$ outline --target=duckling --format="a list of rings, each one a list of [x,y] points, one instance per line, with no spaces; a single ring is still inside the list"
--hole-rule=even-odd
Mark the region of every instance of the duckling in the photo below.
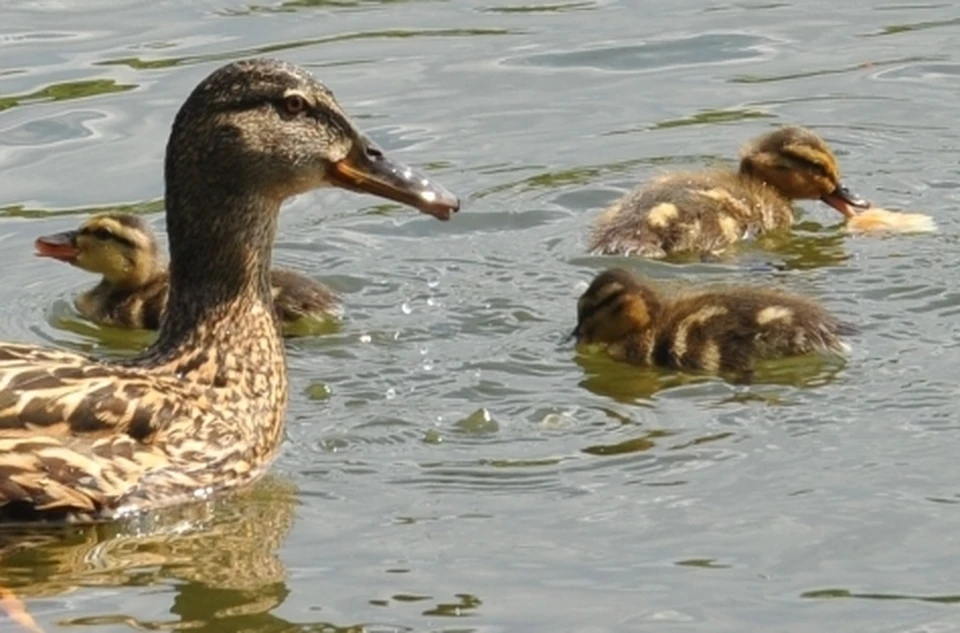
[[[156,237],[147,224],[138,216],[120,212],[108,212],[95,215],[82,224],[79,229],[38,237],[35,242],[36,255],[66,262],[84,270],[102,275],[101,281],[93,288],[78,295],[73,302],[82,316],[96,323],[117,327],[156,330],[159,326],[166,303],[169,278],[165,267],[161,262]],[[292,334],[294,325],[303,318],[323,319],[339,315],[340,309],[335,293],[327,287],[291,270],[275,269],[270,272],[271,292],[286,334]]]
[[[845,353],[849,348],[839,337],[851,331],[850,326],[837,320],[821,307],[808,299],[775,291],[746,287],[710,290],[671,298],[664,296],[639,277],[624,269],[611,269],[598,274],[578,302],[578,322],[571,336],[580,344],[604,346],[608,355],[615,360],[643,366],[655,366],[673,369],[750,374],[756,361],[819,352]]]
[[[827,144],[811,131],[800,127],[783,127],[751,141],[742,151],[739,170],[717,169],[699,172],[667,174],[656,178],[613,203],[596,220],[589,241],[589,249],[593,254],[624,255],[658,258],[681,252],[715,255],[738,240],[750,238],[772,230],[790,227],[794,220],[791,200],[819,198],[849,219],[857,213],[850,207],[867,208],[870,203],[856,195],[841,183],[837,161]]]
[[[102,521],[196,499],[254,482],[266,472],[282,441],[288,386],[284,349],[270,285],[270,263],[280,205],[288,198],[324,186],[335,186],[396,201],[445,221],[460,207],[458,198],[422,173],[392,159],[355,127],[330,90],[303,68],[270,58],[232,62],[214,71],[191,92],[175,116],[165,155],[165,199],[170,258],[167,306],[154,344],[133,358],[110,362],[67,351],[13,343],[0,343],[0,521]]]

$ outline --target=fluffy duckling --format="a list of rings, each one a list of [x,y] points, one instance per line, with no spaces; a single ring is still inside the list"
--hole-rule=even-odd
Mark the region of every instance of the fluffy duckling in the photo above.
[[[756,361],[817,352],[843,353],[849,349],[839,338],[851,328],[840,322],[815,303],[807,299],[774,291],[745,287],[714,290],[667,298],[634,274],[623,269],[610,269],[599,274],[578,301],[578,322],[572,334],[578,344],[601,344],[613,359],[643,366],[656,366],[674,369],[750,373]]]
[[[77,310],[86,318],[96,323],[118,327],[157,330],[166,306],[169,283],[167,271],[161,260],[155,235],[141,218],[132,214],[109,212],[95,215],[82,224],[79,229],[40,237],[35,240],[36,255],[66,262],[84,270],[102,275],[101,281],[93,288],[78,295],[74,301]],[[282,324],[288,336],[298,321],[305,318],[323,319],[338,316],[340,309],[336,295],[327,287],[293,271],[275,268],[270,274],[272,296]]]
[[[628,255],[655,258],[683,252],[715,255],[736,241],[790,226],[794,220],[791,200],[819,199],[833,207],[848,219],[856,215],[852,207],[866,208],[871,204],[855,195],[841,183],[837,161],[827,144],[811,131],[800,127],[783,127],[751,141],[742,151],[739,170],[722,169],[663,175],[634,190],[608,207],[596,220],[588,247],[593,254]]]

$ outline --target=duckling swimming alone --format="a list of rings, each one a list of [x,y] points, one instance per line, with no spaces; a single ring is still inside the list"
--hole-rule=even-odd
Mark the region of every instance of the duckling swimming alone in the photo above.
[[[612,359],[638,365],[687,370],[750,373],[756,361],[817,352],[845,353],[849,347],[839,338],[851,328],[840,322],[815,303],[804,298],[774,291],[746,287],[711,290],[669,298],[664,296],[631,272],[623,269],[610,269],[599,274],[578,301],[578,322],[572,334],[578,344],[601,344]]]
[[[665,174],[639,187],[612,204],[596,220],[589,241],[589,249],[593,254],[624,255],[658,258],[681,252],[716,254],[738,240],[754,237],[768,231],[790,227],[794,220],[791,200],[820,199],[850,219],[856,213],[851,207],[866,208],[870,203],[853,194],[841,183],[837,161],[826,143],[811,131],[800,127],[784,127],[751,141],[742,151],[739,170],[717,169],[699,172]]]
[[[174,119],[165,155],[166,225],[170,248],[169,295],[156,342],[134,358],[109,363],[69,351],[0,342],[0,521],[100,521],[190,500],[251,483],[265,472],[282,442],[288,387],[284,348],[270,286],[271,255],[281,203],[293,196],[325,185],[371,193],[447,221],[460,207],[457,197],[418,171],[393,160],[354,126],[329,89],[301,67],[271,59],[251,59],[230,63],[209,74],[188,96]]]
[[[125,213],[108,212],[93,216],[81,225],[79,229],[40,237],[35,241],[36,255],[65,262],[87,271],[102,274],[101,281],[93,288],[78,295],[74,301],[77,310],[86,318],[96,323],[118,327],[157,330],[166,307],[169,279],[166,268],[161,262],[156,237],[147,224],[138,216]],[[271,292],[282,324],[289,335],[296,323],[305,318],[321,319],[339,316],[340,307],[335,294],[327,287],[291,270],[273,269],[270,273]]]

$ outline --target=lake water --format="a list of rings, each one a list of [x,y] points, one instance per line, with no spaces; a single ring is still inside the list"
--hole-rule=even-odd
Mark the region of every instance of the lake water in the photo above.
[[[265,53],[306,65],[328,85],[359,125],[396,158],[418,165],[463,197],[463,211],[447,224],[368,196],[326,190],[291,201],[281,216],[276,260],[334,285],[344,296],[347,318],[333,332],[288,342],[292,387],[286,442],[270,476],[245,494],[128,525],[69,531],[0,562],[0,584],[16,591],[43,630],[475,632],[940,632],[960,630],[960,220],[960,20],[955,2],[678,0],[672,3],[590,0],[522,5],[515,0],[398,1],[328,0],[264,1],[37,0],[3,3],[0,31],[0,302],[0,339],[62,346],[108,356],[130,353],[144,338],[97,330],[72,313],[70,296],[94,282],[89,274],[31,255],[34,236],[74,227],[92,211],[132,205],[163,235],[162,158],[170,122],[181,101],[200,79],[227,60]],[[585,256],[585,233],[598,210],[634,184],[663,171],[734,159],[743,141],[787,122],[808,125],[830,141],[850,187],[880,205],[934,215],[941,232],[928,236],[848,237],[828,207],[809,201],[790,240],[716,264],[626,263],[652,277],[684,283],[744,282],[783,287],[815,297],[860,328],[846,364],[782,363],[750,385],[637,370],[576,352],[561,341],[574,324],[576,298],[596,271],[626,260]],[[0,616],[0,632],[22,630]]]

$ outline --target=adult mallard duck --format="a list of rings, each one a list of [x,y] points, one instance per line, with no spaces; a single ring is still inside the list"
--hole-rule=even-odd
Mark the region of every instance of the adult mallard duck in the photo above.
[[[175,117],[165,157],[166,222],[170,253],[168,305],[155,344],[133,359],[112,363],[68,352],[14,344],[0,345],[0,521],[56,520],[81,521],[109,519],[250,483],[264,472],[279,447],[288,393],[283,345],[271,295],[269,272],[278,211],[284,199],[329,184],[405,203],[445,221],[459,208],[459,199],[415,170],[392,161],[354,126],[328,89],[300,67],[274,60],[256,59],[227,64],[197,85]]]
[[[108,212],[92,216],[77,229],[38,237],[35,242],[36,255],[66,262],[84,270],[102,275],[100,282],[94,287],[75,296],[74,304],[81,315],[95,323],[117,327],[158,330],[167,299],[169,278],[165,265],[161,261],[155,235],[141,217],[126,213]],[[270,273],[271,291],[285,334],[295,334],[297,324],[304,319],[322,320],[340,315],[339,302],[331,289],[292,270],[274,269]]]
[[[736,287],[695,292],[674,297],[665,296],[639,277],[624,269],[611,269],[598,274],[578,301],[576,326],[572,334],[578,344],[603,346],[612,359],[637,365],[675,369],[750,374],[756,361],[818,352],[843,353],[849,349],[840,337],[851,329],[814,302],[802,297],[758,288]]]
[[[699,172],[665,174],[634,190],[612,204],[596,220],[589,241],[589,249],[593,254],[628,255],[657,258],[684,251],[713,256],[738,240],[756,236],[768,231],[790,227],[794,220],[792,200],[819,199],[833,207],[848,219],[855,216],[854,208],[865,208],[871,205],[842,184],[836,159],[827,144],[811,131],[800,127],[784,127],[753,140],[742,150],[739,170],[717,169]]]

